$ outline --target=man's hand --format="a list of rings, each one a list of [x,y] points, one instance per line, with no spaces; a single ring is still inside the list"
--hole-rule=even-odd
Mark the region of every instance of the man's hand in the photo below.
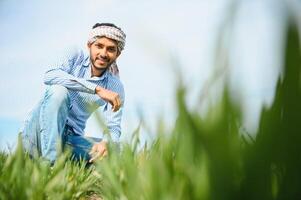
[[[119,110],[121,106],[121,101],[119,96],[118,93],[108,90],[99,86],[97,86],[95,90],[95,91],[98,96],[104,100],[109,102],[112,106],[112,110],[115,112]]]
[[[102,158],[108,155],[108,153],[107,142],[103,141],[100,142],[93,145],[90,152],[89,153],[91,157],[92,158],[88,161],[90,162],[94,162],[96,159],[101,158]]]

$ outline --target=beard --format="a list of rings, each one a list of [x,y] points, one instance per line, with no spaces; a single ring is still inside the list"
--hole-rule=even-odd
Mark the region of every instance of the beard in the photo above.
[[[103,60],[96,58],[95,58],[92,63],[92,60],[89,61],[91,61],[92,75],[95,76],[101,76],[103,73],[104,72],[108,69],[113,62],[113,61],[108,60],[110,59]]]
[[[113,62],[109,59],[105,58],[100,58],[96,57],[93,61],[93,63],[91,60],[91,62],[96,69],[103,70],[109,67],[112,63]]]

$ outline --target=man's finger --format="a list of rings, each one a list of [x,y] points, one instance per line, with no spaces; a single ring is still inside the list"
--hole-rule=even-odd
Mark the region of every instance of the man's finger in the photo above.
[[[108,155],[108,151],[106,150],[105,150],[102,156],[105,157]]]
[[[89,153],[91,155],[95,153],[97,149],[95,145],[93,145]]]
[[[111,103],[112,109],[114,106],[114,100],[109,101],[110,105]]]
[[[103,151],[95,153],[89,161],[90,163],[94,161],[99,158],[102,159],[102,158],[107,156],[108,154],[108,152],[105,148]]]
[[[100,152],[95,152],[97,153],[94,153],[92,157],[89,161],[91,163],[92,162],[100,156]]]
[[[121,106],[121,100],[118,96],[117,101],[118,109],[116,110],[119,110]]]
[[[119,108],[121,107],[121,102],[120,98],[117,98],[118,109]]]
[[[116,98],[114,101],[114,104],[113,108],[112,108],[115,113],[119,108],[118,105],[118,102]]]

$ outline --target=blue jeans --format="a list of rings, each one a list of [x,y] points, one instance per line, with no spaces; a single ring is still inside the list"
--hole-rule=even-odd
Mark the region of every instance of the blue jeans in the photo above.
[[[68,89],[63,86],[57,85],[52,85],[47,88],[43,98],[30,113],[28,117],[24,122],[23,127],[21,127],[20,133],[24,150],[34,157],[39,155],[53,163],[56,159],[59,152],[63,150],[63,148],[70,148],[72,155],[75,159],[79,159],[90,160],[89,152],[94,143],[102,141],[98,138],[84,137],[84,136],[75,134],[72,128],[66,124],[67,119],[70,107],[70,99]]]

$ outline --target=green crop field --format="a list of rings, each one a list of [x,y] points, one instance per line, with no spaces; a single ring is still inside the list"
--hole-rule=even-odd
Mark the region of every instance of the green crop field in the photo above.
[[[33,160],[23,153],[20,145],[13,154],[0,154],[0,200],[13,199],[19,200],[30,199],[36,200],[43,199],[96,199],[147,200],[168,199],[172,200],[181,199],[254,199],[258,200],[279,199],[292,200],[301,198],[301,61],[300,42],[296,27],[292,25],[288,27],[285,54],[285,61],[283,69],[283,76],[278,79],[274,100],[271,106],[262,110],[256,138],[251,138],[241,131],[242,117],[241,107],[237,101],[233,102],[226,85],[219,103],[211,107],[205,116],[188,109],[185,100],[185,85],[179,85],[177,91],[177,119],[171,130],[167,129],[162,121],[158,121],[157,132],[158,138],[150,145],[138,151],[137,147],[139,140],[139,127],[134,134],[131,144],[123,144],[122,151],[116,152],[112,147],[109,157],[99,161],[91,167],[85,167],[85,163],[73,163],[68,158],[68,154],[62,155],[52,167],[42,160]]]

